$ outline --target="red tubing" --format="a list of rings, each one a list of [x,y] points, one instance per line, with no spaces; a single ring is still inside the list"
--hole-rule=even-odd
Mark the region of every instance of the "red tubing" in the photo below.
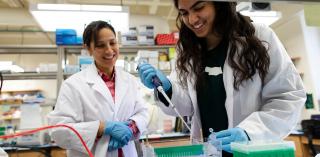
[[[31,134],[44,130],[53,128],[64,127],[68,128],[74,132],[78,137],[80,140],[82,144],[85,148],[89,156],[90,157],[94,157],[92,153],[86,144],[81,136],[75,129],[70,126],[63,124],[57,124],[59,125],[47,126],[43,127],[32,130],[26,131],[21,132],[13,134],[0,136],[0,138],[5,139],[10,138],[14,138],[20,136],[28,135]]]

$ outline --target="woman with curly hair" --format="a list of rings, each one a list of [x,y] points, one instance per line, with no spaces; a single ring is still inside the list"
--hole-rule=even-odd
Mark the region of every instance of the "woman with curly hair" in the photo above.
[[[144,85],[150,88],[154,88],[152,80],[155,76],[159,77],[165,91],[169,96],[179,112],[184,116],[192,116],[191,135],[193,139],[198,140],[202,137],[209,137],[209,128],[213,128],[218,139],[222,141],[223,156],[231,155],[232,151],[230,147],[231,142],[239,141],[281,139],[285,138],[295,126],[299,119],[300,112],[306,99],[306,94],[300,77],[287,53],[274,32],[265,25],[252,23],[249,18],[242,15],[236,11],[236,3],[193,0],[173,0],[178,11],[177,24],[179,31],[180,38],[177,44],[177,58],[176,65],[168,79],[158,70],[146,63],[139,66],[140,78]],[[164,112],[171,115],[175,114],[162,95],[156,92],[156,96],[161,107]]]

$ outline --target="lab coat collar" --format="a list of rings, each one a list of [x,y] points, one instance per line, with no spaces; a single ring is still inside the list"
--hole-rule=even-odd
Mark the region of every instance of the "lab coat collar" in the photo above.
[[[97,91],[106,98],[108,103],[113,105],[110,106],[114,109],[115,114],[116,113],[117,113],[119,109],[121,103],[125,96],[128,89],[128,84],[129,80],[128,75],[125,75],[125,72],[119,68],[116,67],[115,72],[115,102],[114,102],[111,94],[104,82],[101,78],[98,73],[98,70],[94,63],[87,68],[86,80],[89,85],[92,85],[92,88]]]
[[[93,90],[95,90],[101,94],[105,99],[108,103],[109,104],[114,104],[112,96],[106,85],[100,76],[99,76],[97,67],[96,67],[94,63],[85,69],[86,75],[85,73],[86,81],[90,87],[91,86]],[[114,110],[114,105],[110,105],[113,110]]]

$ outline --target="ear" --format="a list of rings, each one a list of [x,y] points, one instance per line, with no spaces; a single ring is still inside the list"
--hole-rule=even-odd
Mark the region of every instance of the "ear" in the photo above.
[[[88,52],[90,56],[92,56],[92,52],[93,50],[85,44],[82,45],[82,46],[86,51],[87,49],[87,53]]]

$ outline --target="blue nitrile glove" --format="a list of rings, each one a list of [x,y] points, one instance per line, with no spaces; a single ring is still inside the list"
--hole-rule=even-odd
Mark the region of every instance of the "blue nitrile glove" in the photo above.
[[[151,89],[154,89],[155,87],[153,83],[152,82],[153,77],[156,76],[159,78],[162,83],[163,89],[166,91],[170,90],[171,84],[168,78],[160,71],[155,69],[154,67],[147,63],[142,63],[138,65],[138,69],[140,78],[142,83],[147,87]]]
[[[232,153],[231,146],[231,142],[245,142],[249,141],[248,137],[244,130],[240,128],[232,128],[227,130],[223,130],[221,131],[216,133],[216,136],[217,140],[220,140],[222,144],[222,149],[227,152]]]
[[[108,146],[108,150],[111,151],[118,149],[124,146],[126,144],[124,144],[117,140],[112,137],[111,136]]]
[[[106,135],[110,135],[111,137],[125,145],[126,144],[128,143],[131,138],[132,138],[133,134],[131,130],[128,125],[129,125],[129,122],[120,122],[112,121],[109,121],[105,122],[104,134]]]

